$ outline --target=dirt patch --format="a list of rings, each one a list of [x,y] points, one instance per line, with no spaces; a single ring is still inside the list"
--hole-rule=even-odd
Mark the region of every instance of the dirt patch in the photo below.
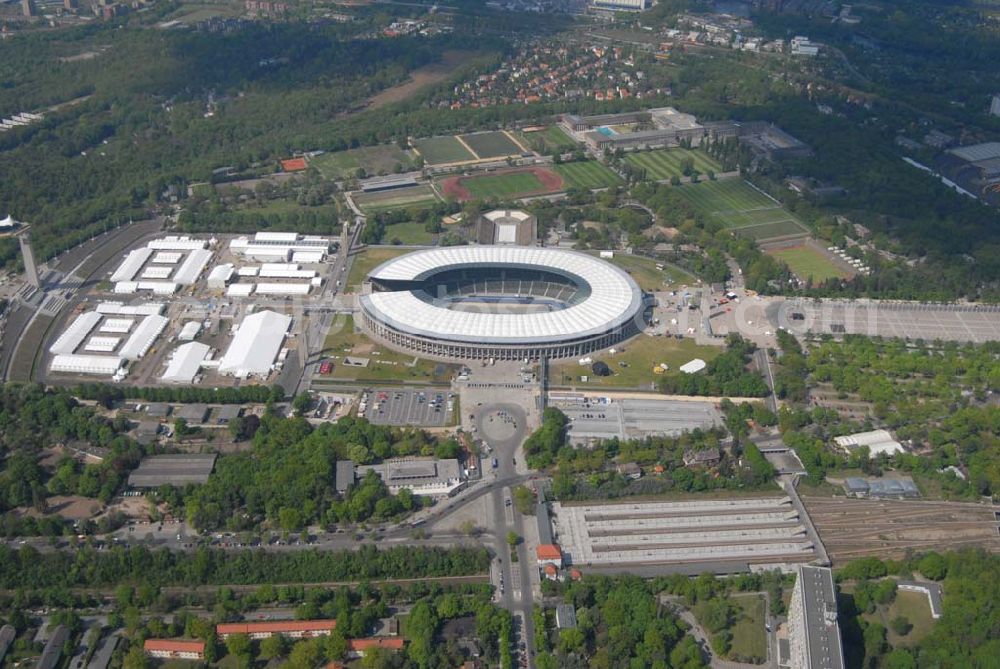
[[[477,175],[450,177],[441,181],[439,185],[445,198],[460,201],[467,201],[474,198],[465,183],[476,178],[485,176],[496,177],[525,173],[531,173],[542,183],[542,188],[536,190],[515,194],[514,199],[557,192],[564,190],[564,179],[552,170],[537,168],[525,168],[485,173]]]
[[[44,514],[33,508],[19,510],[22,515],[38,518],[47,515],[55,515],[68,520],[79,520],[91,518],[103,512],[104,506],[100,501],[80,496],[54,496],[47,499],[47,510]]]
[[[478,53],[474,51],[450,50],[444,52],[441,61],[421,67],[410,73],[410,78],[405,82],[384,90],[368,99],[365,105],[365,109],[376,109],[390,104],[408,99],[423,88],[443,82],[462,65]]]
[[[147,499],[141,495],[136,497],[126,497],[116,504],[108,508],[108,512],[120,512],[133,519],[140,519],[148,517],[149,513],[150,505]]]

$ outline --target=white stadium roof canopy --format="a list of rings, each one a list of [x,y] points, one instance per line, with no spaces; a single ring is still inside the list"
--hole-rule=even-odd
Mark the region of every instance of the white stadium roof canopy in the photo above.
[[[425,301],[409,290],[374,292],[361,298],[363,305],[380,320],[398,330],[424,336],[481,344],[502,343],[551,342],[578,338],[605,332],[627,323],[642,309],[642,292],[632,278],[618,267],[587,254],[565,250],[522,247],[479,246],[475,247],[452,247],[413,252],[388,261],[371,272],[370,279],[389,281],[420,281],[442,271],[465,268],[474,270],[490,267],[509,267],[559,273],[590,287],[590,294],[580,302],[564,309],[540,313],[480,313],[454,310]]]

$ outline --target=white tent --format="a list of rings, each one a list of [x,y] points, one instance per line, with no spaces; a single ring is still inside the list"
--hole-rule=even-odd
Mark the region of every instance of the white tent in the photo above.
[[[268,310],[264,310],[244,318],[220,362],[219,373],[245,378],[252,375],[266,377],[270,372],[292,321],[291,317]]]

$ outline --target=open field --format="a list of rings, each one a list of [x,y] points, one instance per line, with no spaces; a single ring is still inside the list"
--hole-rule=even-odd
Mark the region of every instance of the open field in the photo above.
[[[746,596],[732,596],[727,598],[734,608],[733,621],[728,630],[732,636],[730,650],[726,655],[726,659],[745,662],[752,661],[763,663],[767,657],[767,639],[765,627],[765,599],[758,595],[748,595]],[[693,612],[700,623],[705,617],[706,601],[694,606]]]
[[[469,161],[473,161],[477,158],[454,136],[442,136],[436,137],[414,140],[413,145],[423,158],[427,164],[436,165]]]
[[[334,365],[332,374],[317,379],[344,380],[364,382],[400,382],[405,381],[448,382],[453,375],[457,366],[422,359],[381,346],[356,329],[352,317],[344,316],[336,319],[324,342],[324,357],[330,359]],[[345,356],[369,358],[368,367],[345,366],[342,362]]]
[[[910,550],[926,551],[931,550],[944,551],[977,544],[990,552],[1000,552],[1000,535],[997,530],[998,522],[995,514],[1000,508],[971,503],[906,500],[902,501],[884,501],[838,497],[813,497],[803,488],[803,502],[833,562],[838,566],[858,557],[871,556],[900,559]]]
[[[710,171],[715,172],[722,172],[722,166],[714,159],[703,151],[680,148],[630,153],[624,159],[629,164],[646,170],[646,177],[655,180],[667,180],[674,176],[685,176],[682,166],[682,161],[687,158],[692,159],[694,170],[701,174],[706,174]]]
[[[614,257],[607,261],[627,271],[636,282],[642,290],[649,292],[662,290],[675,284],[692,284],[696,282],[696,278],[680,269],[669,265],[664,265],[664,271],[656,268],[657,261],[643,256],[630,255],[615,253]],[[596,251],[591,255],[597,255]]]
[[[821,252],[808,245],[804,244],[791,247],[772,249],[765,252],[783,262],[801,279],[805,281],[811,277],[813,283],[819,283],[831,278],[845,278],[849,276],[847,272],[843,271]]]
[[[516,168],[471,176],[447,177],[440,182],[440,187],[445,197],[462,201],[478,198],[515,199],[528,196],[558,192],[563,188],[562,177],[547,168]]]
[[[357,205],[367,214],[371,214],[396,209],[403,209],[411,207],[425,207],[433,204],[439,200],[432,187],[426,184],[419,185],[385,191],[368,193],[358,193],[352,196]]]
[[[577,147],[577,143],[558,126],[551,126],[546,129],[532,132],[523,132],[521,133],[527,142],[534,144],[540,142],[542,149],[546,152],[556,149],[564,151],[571,151]]]
[[[385,239],[390,243],[397,243],[405,245],[429,245],[433,243],[435,239],[435,235],[427,231],[424,223],[418,222],[405,222],[403,223],[395,223],[387,226],[385,234]]]
[[[364,170],[368,176],[394,173],[399,165],[404,171],[415,167],[413,151],[404,151],[394,144],[381,145],[321,154],[309,159],[310,166],[316,167],[323,176],[329,179],[337,179],[355,177],[359,168]]]
[[[606,350],[590,354],[593,359],[606,361],[612,371],[611,376],[597,377],[591,373],[590,366],[581,366],[576,359],[551,364],[551,385],[574,385],[580,388],[633,388],[648,389],[660,376],[653,373],[653,366],[664,362],[670,369],[669,374],[678,374],[677,368],[696,357],[709,361],[723,351],[721,347],[697,345],[693,339],[677,339],[670,337],[657,337],[641,334],[616,347],[618,352],[614,355],[608,354]],[[585,383],[580,381],[580,375],[587,375],[589,380]]]
[[[386,105],[405,100],[424,89],[439,83],[443,82],[462,67],[470,64],[477,59],[482,60],[488,59],[489,55],[474,51],[448,50],[443,52],[441,61],[429,64],[412,71],[407,81],[382,91],[369,98],[366,105],[366,109],[377,109]]]
[[[758,240],[797,234],[807,235],[808,229],[777,202],[739,178],[721,181],[705,181],[680,187],[680,193],[687,197],[696,208],[725,227]]]
[[[376,267],[380,264],[412,250],[409,249],[387,246],[368,247],[353,257],[346,284],[348,291],[356,291],[366,276]]]
[[[522,149],[503,131],[488,132],[460,135],[461,140],[468,146],[482,159],[501,158],[508,156],[516,156],[522,154]]]
[[[553,169],[564,181],[566,187],[594,189],[610,187],[619,185],[623,182],[620,177],[608,167],[596,161],[586,161],[554,165]]]

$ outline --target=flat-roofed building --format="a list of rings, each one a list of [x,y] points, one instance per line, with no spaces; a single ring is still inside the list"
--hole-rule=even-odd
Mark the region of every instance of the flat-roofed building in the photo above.
[[[798,565],[797,576],[789,609],[788,631],[790,666],[799,669],[843,669],[845,665],[837,614],[836,592],[831,568]]]
[[[244,318],[219,364],[219,373],[244,378],[251,376],[266,378],[272,370],[292,321],[291,317],[267,309],[250,315]]]
[[[139,467],[129,476],[128,485],[134,488],[155,488],[165,484],[181,487],[187,484],[205,484],[214,468],[216,454],[169,454],[165,455],[148,456],[141,461]]]
[[[205,660],[205,642],[200,640],[174,639],[148,639],[143,643],[146,654],[156,658],[163,659]]]
[[[321,636],[329,636],[336,627],[336,620],[289,620],[281,621],[226,623],[217,625],[217,635],[223,639],[236,634],[244,634],[253,639],[258,640],[280,635],[290,638],[311,638]]]
[[[862,447],[867,447],[871,456],[877,456],[881,454],[891,455],[904,452],[903,446],[886,430],[880,429],[871,431],[857,433],[835,437],[834,441],[840,448],[849,453]]]
[[[8,624],[7,624],[0,628],[0,665],[2,665],[8,650],[16,637],[16,631],[14,627]]]
[[[462,467],[456,459],[439,459],[392,459],[376,465],[357,466],[356,475],[361,478],[370,470],[378,474],[391,492],[395,494],[404,489],[410,489],[414,494],[431,495],[447,495],[463,483]]]
[[[59,625],[55,629],[45,644],[42,654],[36,666],[39,669],[55,669],[58,665],[63,653],[63,647],[70,636],[69,629],[63,625]]]

